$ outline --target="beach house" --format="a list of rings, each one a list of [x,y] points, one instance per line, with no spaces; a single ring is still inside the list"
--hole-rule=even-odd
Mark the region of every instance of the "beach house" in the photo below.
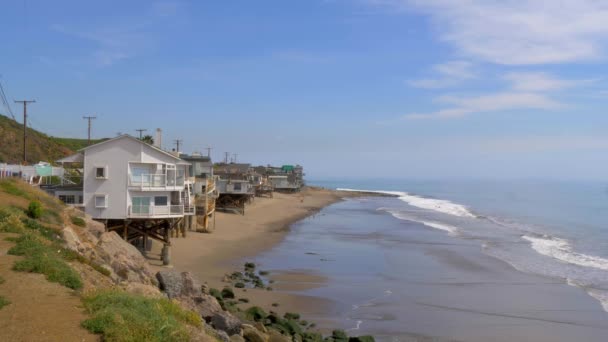
[[[82,202],[85,212],[94,219],[104,223],[107,230],[117,230],[126,240],[131,241],[143,238],[146,247],[149,237],[162,241],[168,249],[169,243],[169,231],[188,221],[188,217],[195,214],[195,205],[193,195],[193,182],[189,175],[190,164],[173,154],[128,135],[121,136],[92,145],[81,150],[76,154],[57,161],[62,164],[80,165]],[[63,193],[60,187],[53,190],[56,195]],[[72,192],[77,184],[69,184]]]

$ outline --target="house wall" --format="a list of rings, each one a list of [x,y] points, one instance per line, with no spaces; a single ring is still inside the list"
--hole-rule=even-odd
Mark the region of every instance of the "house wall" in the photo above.
[[[128,192],[128,162],[170,163],[175,163],[177,160],[149,146],[140,143],[128,137],[124,137],[115,140],[102,143],[97,146],[92,146],[84,151],[84,180],[83,189],[85,212],[97,219],[126,219],[130,203],[130,198]],[[102,194],[107,195],[107,208],[95,208],[95,194]],[[107,167],[107,179],[96,179],[96,166]],[[170,196],[171,191],[163,192]]]

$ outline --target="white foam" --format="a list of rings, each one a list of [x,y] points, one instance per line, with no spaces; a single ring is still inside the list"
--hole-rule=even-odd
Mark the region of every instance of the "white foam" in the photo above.
[[[410,221],[417,222],[429,227],[447,232],[450,236],[455,236],[459,234],[459,228],[446,224],[438,222],[419,219],[404,213],[398,211],[385,208],[381,208],[378,210],[383,210],[388,212],[398,219]]]
[[[412,206],[424,209],[431,210],[454,216],[475,218],[478,217],[469,211],[466,206],[446,200],[426,198],[409,194],[406,192],[390,191],[368,190],[361,190],[353,189],[339,188],[336,190],[343,191],[360,192],[375,193],[392,195],[396,196],[401,200]]]
[[[558,238],[545,236],[543,237],[534,237],[525,235],[521,238],[530,242],[534,250],[543,255],[548,256],[566,263],[572,264],[585,267],[590,267],[608,271],[608,260],[600,257],[583,254],[573,251],[571,246],[567,240]]]
[[[600,302],[604,310],[604,311],[608,312],[608,292],[594,289],[587,289],[587,293],[594,298]]]

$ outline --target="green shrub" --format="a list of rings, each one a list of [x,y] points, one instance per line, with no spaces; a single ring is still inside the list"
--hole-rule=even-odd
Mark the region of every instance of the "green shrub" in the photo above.
[[[293,320],[297,320],[300,319],[300,314],[297,313],[287,312],[284,314],[284,318],[289,320],[289,319]]]
[[[242,303],[249,303],[249,299],[247,298],[239,298],[238,301]]]
[[[86,221],[83,219],[79,217],[75,216],[71,216],[70,218],[72,223],[77,226],[84,227],[86,226]]]
[[[50,241],[60,241],[61,239],[57,231],[41,224],[36,220],[26,217],[20,219],[26,228],[37,231],[43,237]]]
[[[255,263],[251,262],[246,262],[244,266],[245,266],[245,270],[254,270],[256,266]]]
[[[323,341],[323,337],[320,333],[310,332],[305,332],[304,334],[303,332],[302,338],[303,342],[321,342]]]
[[[246,285],[242,282],[238,282],[234,284],[235,288],[244,288],[245,286]]]
[[[222,289],[221,294],[222,298],[227,299],[234,299],[235,297],[235,295],[232,289],[228,287],[226,287]]]
[[[214,288],[210,288],[209,290],[209,294],[214,297],[219,301],[219,300],[223,300],[222,293],[218,290]]]
[[[18,215],[19,214],[11,213],[0,218],[0,232],[19,233],[23,233],[24,229],[24,226]]]
[[[265,276],[269,274],[269,271],[259,271],[259,275],[261,276]]]
[[[26,211],[27,216],[33,219],[37,219],[41,217],[43,213],[43,210],[42,205],[39,201],[35,200],[30,202]]]
[[[261,321],[265,320],[268,316],[268,314],[261,308],[257,306],[253,306],[246,310],[245,313],[248,320],[257,321]]]
[[[94,333],[102,334],[105,341],[191,341],[188,326],[199,328],[203,325],[200,316],[194,312],[185,310],[175,303],[167,299],[154,299],[119,291],[112,290],[94,293],[83,298],[84,307],[92,317],[82,322],[82,326]]]
[[[0,296],[0,309],[1,309],[5,306],[10,304],[11,302],[7,300],[7,299],[2,296]]]
[[[339,342],[344,341],[348,341],[348,336],[345,331],[341,330],[333,330],[332,333],[332,337],[334,341]]]

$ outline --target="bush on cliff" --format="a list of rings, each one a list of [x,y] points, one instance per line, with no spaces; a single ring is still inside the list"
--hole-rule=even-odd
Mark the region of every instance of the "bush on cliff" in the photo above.
[[[246,310],[245,313],[248,320],[255,321],[263,321],[268,315],[263,309],[257,306],[253,306]]]
[[[199,328],[203,325],[200,316],[194,312],[185,310],[181,306],[167,299],[155,299],[114,290],[94,293],[83,298],[84,305],[91,317],[82,323],[83,327],[94,333],[102,334],[105,341],[191,341],[190,331],[194,328]]]
[[[42,204],[38,201],[35,200],[30,202],[26,211],[27,216],[33,219],[37,219],[41,217],[43,213],[43,211]]]

